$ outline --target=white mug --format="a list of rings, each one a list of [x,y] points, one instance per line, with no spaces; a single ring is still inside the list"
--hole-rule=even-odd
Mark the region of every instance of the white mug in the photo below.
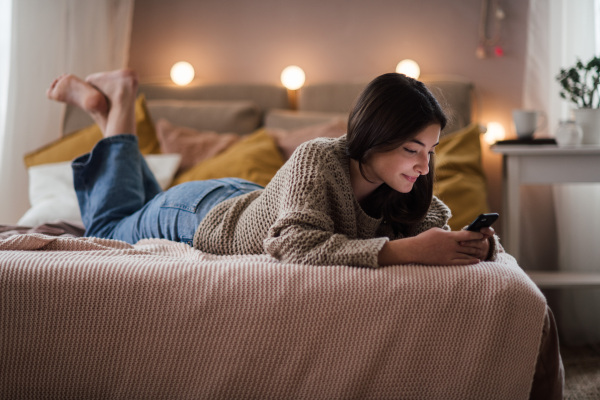
[[[545,115],[542,111],[537,111],[518,109],[512,111],[513,117],[513,121],[517,137],[520,139],[532,139],[535,131],[542,128],[545,122]],[[537,120],[541,120],[539,125]]]

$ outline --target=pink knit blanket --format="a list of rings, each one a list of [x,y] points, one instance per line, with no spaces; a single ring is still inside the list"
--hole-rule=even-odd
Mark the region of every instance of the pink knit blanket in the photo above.
[[[527,399],[532,382],[546,308],[545,298],[510,256],[501,252],[498,261],[460,267],[439,267],[407,265],[375,269],[306,266],[280,263],[267,256],[217,256],[206,254],[182,244],[161,240],[144,240],[134,246],[111,240],[23,234],[0,240],[0,398],[197,398],[418,399]]]

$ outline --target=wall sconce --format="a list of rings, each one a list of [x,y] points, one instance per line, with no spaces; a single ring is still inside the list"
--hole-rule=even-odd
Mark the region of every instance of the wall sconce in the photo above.
[[[502,124],[495,122],[489,122],[487,125],[485,134],[484,135],[484,139],[490,146],[498,141],[504,140],[506,136],[506,131]]]
[[[297,109],[297,90],[303,86],[305,82],[305,73],[300,67],[293,65],[287,67],[282,71],[280,79],[282,83],[288,90],[288,97],[291,109]]]
[[[411,59],[404,59],[397,64],[396,68],[396,72],[403,74],[414,79],[418,79],[420,75],[420,68],[417,62]]]
[[[193,66],[189,63],[184,61],[180,61],[173,65],[170,71],[170,77],[174,83],[180,86],[184,86],[190,83],[194,79],[195,73]]]

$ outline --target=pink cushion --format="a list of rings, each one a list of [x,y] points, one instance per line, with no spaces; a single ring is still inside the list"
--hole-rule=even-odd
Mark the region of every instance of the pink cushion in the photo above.
[[[217,133],[213,131],[201,131],[191,128],[174,125],[162,117],[156,123],[156,132],[162,153],[176,153],[182,156],[180,167],[180,171],[186,170],[194,166],[199,162],[215,156],[240,139],[239,135],[232,133]]]
[[[294,130],[273,129],[269,129],[268,132],[275,140],[285,159],[288,159],[297,147],[304,142],[320,137],[338,137],[346,133],[347,123],[341,119],[337,119],[323,124],[313,125]]]

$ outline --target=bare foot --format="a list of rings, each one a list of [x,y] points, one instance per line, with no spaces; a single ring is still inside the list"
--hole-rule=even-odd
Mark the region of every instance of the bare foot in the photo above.
[[[103,128],[106,124],[106,119],[109,107],[107,99],[100,91],[93,86],[79,78],[71,74],[63,74],[54,80],[47,92],[47,97],[58,102],[62,102],[79,107],[91,115],[94,120]]]
[[[136,125],[135,116],[135,102],[138,84],[137,75],[134,71],[128,69],[120,70],[92,74],[86,78],[86,82],[93,87],[95,87],[107,97],[109,102],[109,112],[107,118],[106,129],[103,130],[104,136],[110,136],[128,133],[135,134]]]

